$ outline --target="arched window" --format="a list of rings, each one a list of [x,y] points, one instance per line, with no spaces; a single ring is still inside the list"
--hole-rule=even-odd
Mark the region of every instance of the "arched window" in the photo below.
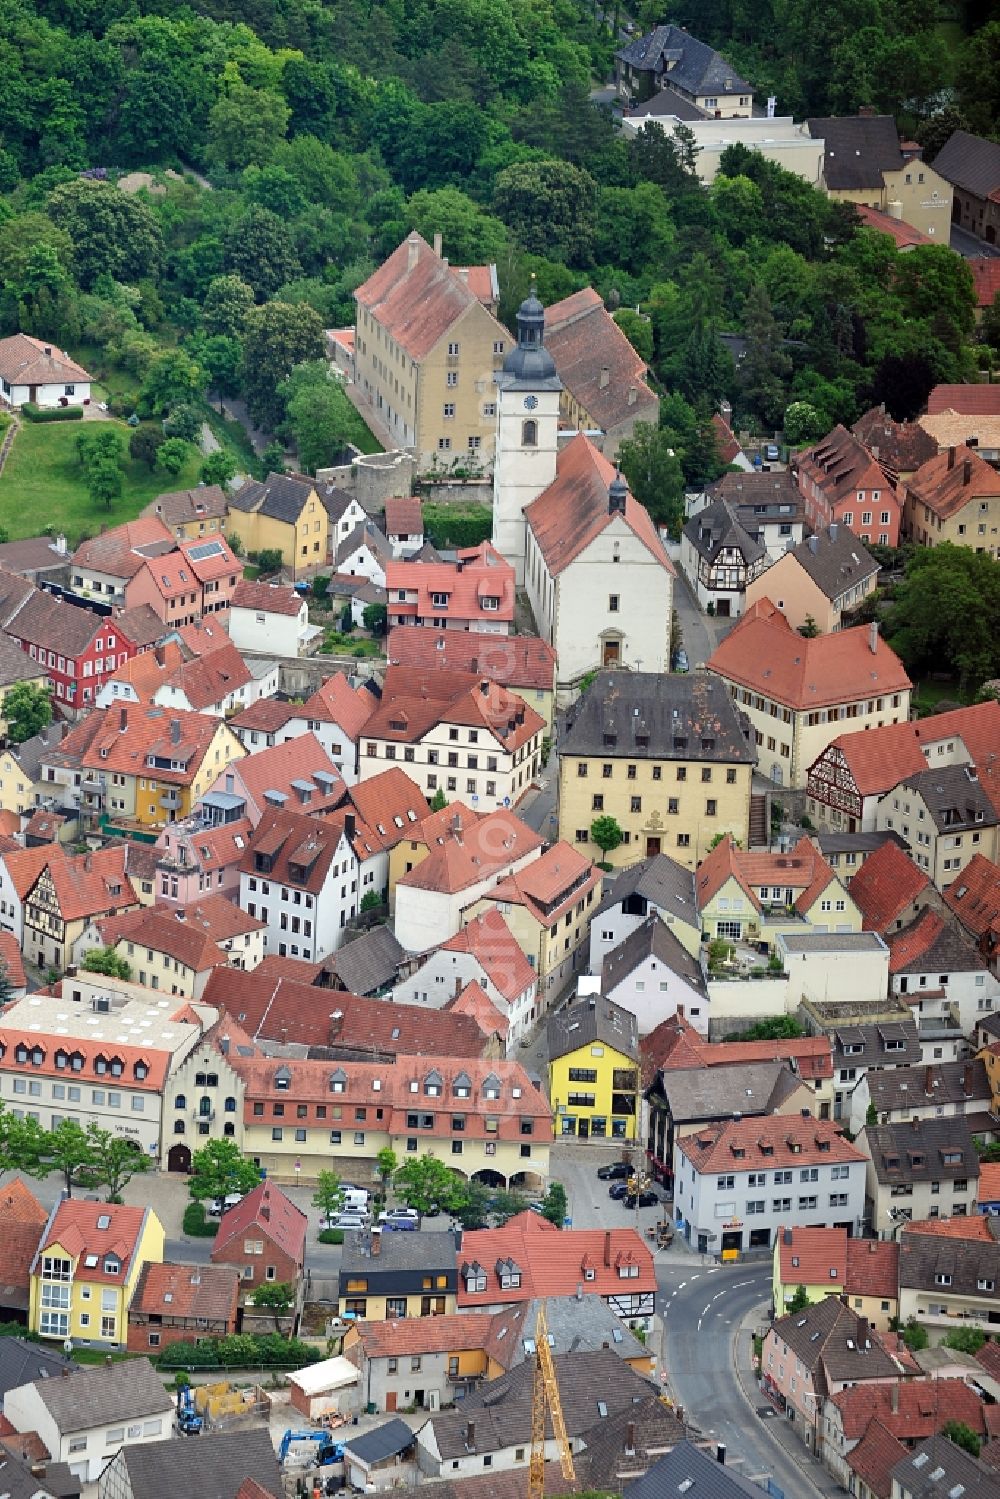
[[[186,1097],[183,1093],[176,1095],[175,1104],[175,1109],[186,1109]]]
[[[229,1096],[225,1099],[224,1106],[224,1111],[228,1113],[236,1113],[236,1101],[235,1097]]]
[[[537,423],[534,419],[524,420],[522,427],[522,446],[537,446]]]
[[[185,1122],[179,1119],[175,1121],[174,1128],[174,1135],[183,1135],[186,1129]]]
[[[231,1121],[227,1121],[224,1125],[224,1135],[227,1137],[233,1137],[235,1133],[235,1124]]]
[[[211,1100],[207,1097],[202,1097],[199,1103],[199,1115],[203,1118],[207,1117],[211,1114],[212,1108]]]

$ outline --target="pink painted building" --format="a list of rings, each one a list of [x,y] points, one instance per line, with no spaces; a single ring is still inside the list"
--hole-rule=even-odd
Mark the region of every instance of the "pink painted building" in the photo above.
[[[149,559],[125,585],[125,599],[128,609],[147,603],[167,626],[181,629],[208,614],[217,613],[230,607],[237,583],[242,576],[242,566],[222,536],[179,541],[176,551]]]
[[[189,904],[210,893],[221,894],[235,901],[239,892],[239,864],[249,844],[253,826],[246,817],[214,827],[206,827],[199,816],[195,816],[165,826],[156,843],[157,858],[155,885],[155,902],[173,907]]]

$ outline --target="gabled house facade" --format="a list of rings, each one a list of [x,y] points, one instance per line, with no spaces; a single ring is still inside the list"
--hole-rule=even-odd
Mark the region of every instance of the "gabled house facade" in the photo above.
[[[809,629],[811,621],[821,633],[830,633],[843,628],[846,613],[855,609],[875,590],[879,566],[850,530],[835,522],[787,552],[758,577],[748,582],[746,601],[748,607],[760,599],[767,599],[778,607],[795,630]]]
[[[265,951],[310,960],[323,958],[340,946],[348,921],[357,915],[360,903],[358,859],[351,842],[347,813],[321,819],[275,807],[265,811],[240,862],[240,907],[266,924]]]
[[[163,1260],[164,1228],[153,1209],[68,1200],[57,1203],[43,1232],[31,1271],[29,1328],[43,1338],[63,1340],[67,1337],[110,1348],[124,1346],[127,1339],[127,1310],[140,1274],[146,1262]]]
[[[326,563],[328,546],[328,515],[312,480],[285,474],[270,473],[263,482],[250,480],[228,498],[226,536],[238,535],[245,552],[271,550],[280,551],[283,565],[295,578],[306,576]]]
[[[511,631],[514,614],[515,581],[513,569],[489,542],[482,542],[478,547],[459,551],[454,562],[429,562],[418,559],[387,562],[381,584],[387,588],[389,627],[419,626],[484,634],[508,635]]]
[[[838,425],[828,436],[796,457],[794,466],[799,489],[805,503],[807,521],[816,531],[837,522],[848,528],[863,542],[887,546],[899,545],[901,501],[867,448],[848,429]]]
[[[680,563],[702,609],[708,610],[710,604],[715,616],[737,618],[743,613],[748,588],[765,570],[768,560],[764,547],[745,530],[734,510],[726,500],[717,500],[701,511],[684,526],[681,534]]]

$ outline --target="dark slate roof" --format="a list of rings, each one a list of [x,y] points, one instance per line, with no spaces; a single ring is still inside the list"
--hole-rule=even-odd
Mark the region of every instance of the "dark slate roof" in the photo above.
[[[660,1074],[659,1087],[667,1102],[674,1123],[697,1123],[730,1119],[737,1110],[744,1116],[770,1114],[802,1082],[783,1061],[771,1061],[686,1069],[667,1069]]]
[[[665,77],[671,85],[691,94],[727,94],[752,92],[752,86],[715,50],[676,25],[670,24],[655,28],[644,36],[634,39],[615,55],[636,70],[651,71],[663,68]]]
[[[17,1337],[2,1337],[0,1341],[0,1405],[7,1391],[43,1379],[60,1379],[65,1371],[75,1374],[80,1371],[81,1366],[74,1361],[66,1358],[52,1348]]]
[[[761,1488],[740,1476],[731,1468],[719,1463],[714,1452],[708,1452],[684,1438],[653,1465],[644,1476],[626,1486],[624,1492],[628,1499],[665,1499],[669,1496],[684,1494],[690,1499],[760,1499]]]
[[[446,1461],[472,1453],[487,1453],[530,1442],[533,1365],[529,1359],[477,1392],[465,1398],[457,1409],[432,1417],[434,1436],[442,1459]],[[650,1396],[651,1384],[623,1362],[611,1349],[553,1355],[567,1434],[571,1437],[584,1435],[615,1412],[630,1409]],[[468,1422],[474,1425],[473,1442],[468,1442]],[[551,1416],[546,1412],[546,1431],[551,1437]]]
[[[990,1105],[991,1091],[985,1065],[981,1060],[942,1062],[925,1065],[870,1070],[866,1075],[871,1102],[879,1113],[928,1105],[978,1103]]]
[[[174,1495],[197,1494],[199,1499],[234,1499],[244,1480],[251,1477],[267,1493],[281,1499],[284,1495],[281,1473],[267,1427],[205,1433],[196,1441],[178,1441],[172,1437],[162,1441],[123,1447],[117,1460],[127,1470],[133,1499],[174,1499]]]
[[[52,754],[58,747],[69,732],[71,726],[60,720],[56,720],[30,739],[19,745],[13,747],[13,752],[25,776],[32,781],[38,780],[43,757]]]
[[[51,1378],[34,1381],[37,1394],[47,1408],[57,1428],[64,1434],[169,1413],[174,1405],[148,1358],[139,1358],[111,1365],[84,1369],[74,1379]]]
[[[44,670],[39,662],[35,661],[6,635],[0,633],[0,688],[5,688],[22,681],[35,680],[44,675]]]
[[[913,1065],[921,1060],[921,1048],[916,1024],[911,1014],[900,1005],[897,1018],[888,1017],[875,1021],[859,1021],[857,1007],[833,1005],[814,1008],[826,1032],[832,1037],[834,1068],[852,1066],[862,1070],[872,1067]],[[894,1046],[899,1040],[903,1043],[901,1049]],[[852,1050],[858,1046],[862,1047],[860,1051]]]
[[[899,1265],[899,1283],[901,1287],[934,1292],[942,1288],[936,1277],[951,1277],[946,1289],[953,1295],[983,1298],[978,1286],[979,1280],[992,1280],[995,1285],[1000,1276],[1000,1226],[995,1216],[977,1216],[964,1219],[942,1219],[904,1226],[900,1240]]]
[[[600,1295],[587,1294],[579,1296],[551,1296],[544,1299],[547,1326],[554,1353],[592,1352],[608,1346],[623,1360],[640,1359],[650,1353],[609,1306]],[[542,1300],[534,1300],[516,1309],[521,1318],[513,1348],[507,1354],[507,1367],[512,1368],[528,1359],[533,1359],[532,1344],[525,1348],[525,1340],[533,1340]]]
[[[610,1415],[589,1433],[585,1453],[575,1460],[580,1483],[590,1491],[621,1492],[622,1480],[645,1468],[684,1437],[684,1425],[672,1409],[663,1404],[657,1395],[652,1394],[642,1401]]]
[[[356,498],[352,493],[338,488],[330,484],[316,484],[317,492],[331,521],[339,521]]]
[[[886,1185],[899,1183],[962,1179],[979,1180],[979,1160],[967,1118],[960,1116],[866,1126],[865,1132],[868,1150],[879,1182]],[[956,1152],[960,1158],[955,1161],[945,1161],[945,1155]]]
[[[906,844],[899,834],[889,831],[862,833],[851,833],[844,831],[818,830],[814,836],[822,854],[828,860],[833,856],[843,853],[855,852],[865,854],[873,852],[887,842],[894,842],[901,848],[906,849]]]
[[[339,949],[332,960],[333,970],[349,994],[369,997],[394,982],[405,951],[390,928],[384,925],[377,925]]]
[[[51,1481],[49,1471],[36,1470],[32,1464],[6,1449],[0,1451],[0,1485],[5,1499],[44,1499],[47,1495],[57,1496],[60,1492],[80,1494],[81,1488],[80,1480],[73,1480],[66,1465],[60,1463],[47,1466],[51,1469]],[[72,1487],[65,1484],[66,1477],[71,1477]]]
[[[393,560],[393,553],[390,544],[385,536],[373,522],[367,521],[357,525],[337,547],[335,560],[338,567],[365,544],[384,568],[386,563]]]
[[[713,563],[722,549],[736,549],[741,553],[745,565],[749,567],[766,557],[765,549],[745,529],[728,501],[720,499],[697,513],[683,528],[683,534],[701,557],[709,564]]]
[[[361,1436],[346,1441],[344,1445],[348,1453],[368,1466],[372,1466],[389,1458],[404,1452],[416,1442],[415,1433],[401,1419],[396,1418],[373,1429]]]
[[[932,913],[925,911],[908,927],[893,935],[890,945],[891,950],[890,965],[893,974],[930,973],[934,974],[980,972],[986,968],[986,961],[973,941],[954,917],[943,921]],[[920,927],[932,929],[938,925],[942,928],[928,945],[919,941]],[[914,956],[907,960],[905,955],[906,939],[912,933],[917,940]]]
[[[380,1254],[374,1258],[366,1250],[371,1235],[355,1230],[345,1232],[340,1271],[342,1281],[349,1271],[352,1278],[357,1271],[364,1270],[370,1277],[371,1273],[421,1269],[431,1272],[450,1271],[453,1276],[457,1276],[455,1235],[442,1231],[411,1233],[390,1232],[381,1234]]]
[[[960,831],[978,826],[988,826],[998,822],[997,812],[973,769],[964,765],[949,765],[932,768],[913,774],[900,783],[921,796],[925,803],[938,831]]]
[[[602,965],[601,980],[602,990],[609,991],[619,984],[651,955],[707,998],[705,981],[700,964],[682,945],[674,934],[657,915],[649,918],[616,947],[606,954]]]
[[[938,1434],[922,1442],[892,1468],[893,1488],[898,1484],[910,1499],[943,1499],[947,1496],[961,1495],[961,1499],[997,1499],[997,1473],[943,1435]]]
[[[629,1011],[600,995],[595,995],[565,1007],[551,1016],[547,1031],[547,1045],[549,1058],[561,1057],[583,1046],[598,1042],[611,1047],[637,1061],[639,1052],[637,1018]]]
[[[1000,188],[1000,142],[991,141],[957,129],[934,158],[933,167],[945,180],[975,196],[985,199]]]
[[[798,1312],[776,1319],[771,1326],[774,1334],[816,1378],[817,1387],[825,1394],[827,1382],[858,1381],[899,1377],[900,1366],[886,1350],[874,1329],[837,1296],[828,1296]]]
[[[229,500],[230,508],[245,512],[257,512],[281,522],[295,524],[314,487],[311,482],[271,472],[263,483],[249,479]]]
[[[879,573],[879,565],[852,531],[844,525],[834,524],[808,538],[795,547],[792,554],[803,569],[828,599],[834,600],[847,590]]]
[[[602,671],[566,716],[560,736],[560,754],[571,756],[662,760],[702,761],[708,763],[756,763],[756,750],[749,742],[739,714],[722,680],[715,673],[697,672],[684,675],[636,672]]]
[[[895,122],[892,116],[855,116],[810,119],[806,122],[812,138],[824,140],[824,176],[828,188],[835,191],[880,188],[884,185],[884,172],[901,170],[904,164]]]
[[[626,111],[626,115],[638,118],[652,117],[674,117],[684,122],[704,120],[706,116],[703,110],[673,89],[663,88],[650,99],[637,105],[634,110]]]
[[[700,927],[696,896],[694,871],[687,869],[667,855],[661,853],[626,868],[605,886],[605,894],[593,917],[620,905],[631,896],[640,897],[658,910],[692,926]]]

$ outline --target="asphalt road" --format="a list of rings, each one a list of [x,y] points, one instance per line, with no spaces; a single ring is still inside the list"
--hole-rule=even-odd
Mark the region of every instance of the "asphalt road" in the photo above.
[[[657,1267],[659,1288],[658,1309],[663,1319],[662,1365],[667,1369],[669,1390],[689,1421],[699,1428],[702,1439],[726,1444],[728,1464],[745,1477],[760,1480],[770,1475],[788,1499],[814,1499],[820,1491],[770,1434],[772,1419],[761,1419],[745,1398],[734,1368],[734,1338],[745,1314],[770,1299],[770,1263],[699,1269],[689,1264],[675,1268],[667,1262]],[[749,1345],[739,1351],[744,1363],[749,1358]]]
[[[982,257],[993,258],[1000,256],[1000,246],[990,244],[956,225],[952,223],[950,235],[950,247],[965,258],[978,258]]]

